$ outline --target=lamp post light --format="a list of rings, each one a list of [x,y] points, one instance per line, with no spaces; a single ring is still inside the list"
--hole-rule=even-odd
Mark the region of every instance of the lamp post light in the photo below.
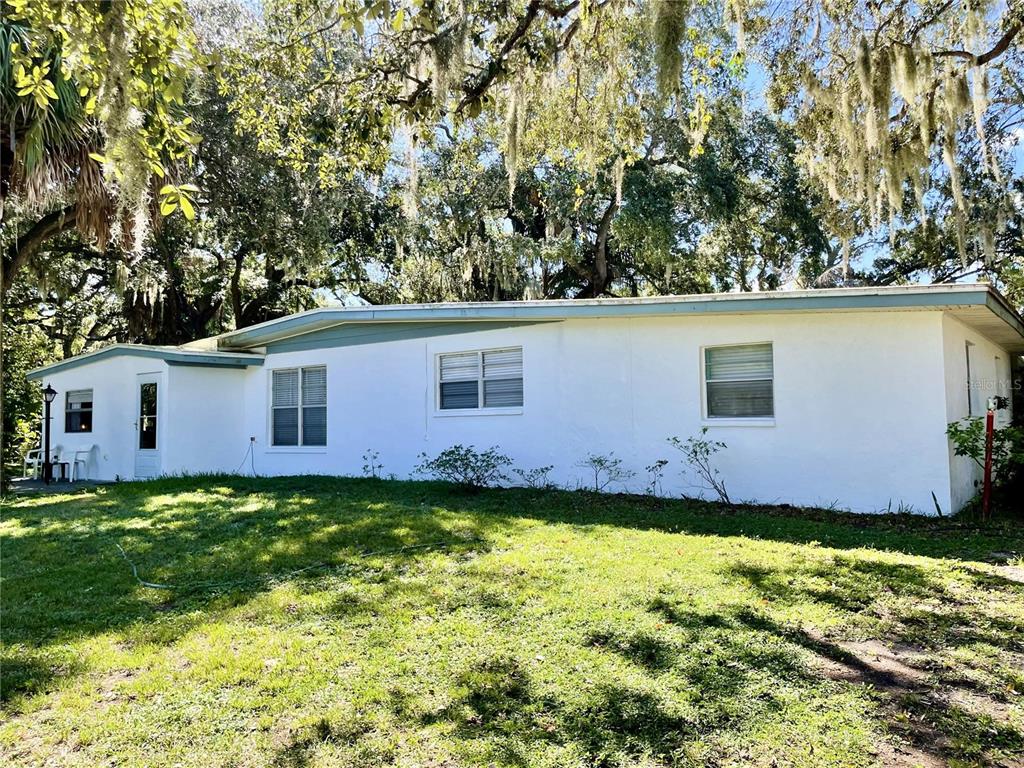
[[[57,394],[49,383],[43,391],[44,403],[44,451],[43,478],[45,483],[49,484],[52,478],[52,468],[50,450],[50,437],[51,405]]]

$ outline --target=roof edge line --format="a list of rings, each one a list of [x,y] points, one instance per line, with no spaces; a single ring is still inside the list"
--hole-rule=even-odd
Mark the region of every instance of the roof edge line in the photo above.
[[[143,357],[161,360],[172,365],[187,365],[221,367],[237,367],[262,366],[265,359],[264,355],[239,350],[235,351],[206,351],[202,352],[174,347],[167,348],[148,345],[114,344],[29,370],[25,375],[28,380],[39,380],[50,374],[87,364],[108,357],[124,356]]]
[[[991,286],[982,284],[939,284],[914,291],[866,291],[862,289],[844,289],[840,291],[762,292],[742,294],[708,294],[707,297],[730,297],[721,299],[694,297],[656,297],[658,301],[627,302],[615,300],[596,301],[520,302],[494,302],[467,304],[391,305],[385,310],[370,308],[324,308],[287,317],[227,334],[219,340],[222,350],[242,350],[344,324],[402,322],[528,321],[533,322],[618,316],[666,316],[696,314],[791,311],[802,307],[809,311],[834,309],[863,310],[905,309],[909,308],[938,309],[951,306],[986,305],[990,296],[1000,296]],[[310,328],[313,314],[326,315],[326,320]],[[1013,310],[1003,302],[1006,310],[1012,314]]]

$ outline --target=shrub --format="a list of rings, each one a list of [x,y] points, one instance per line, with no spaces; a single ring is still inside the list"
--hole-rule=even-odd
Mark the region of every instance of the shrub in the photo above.
[[[646,489],[648,495],[659,496],[663,494],[663,480],[665,468],[670,462],[665,459],[659,459],[649,465],[645,469],[649,476],[649,482]]]
[[[509,457],[499,452],[497,445],[479,453],[472,445],[466,446],[459,444],[446,449],[432,459],[425,453],[420,454],[420,462],[414,470],[417,474],[430,476],[472,488],[481,488],[497,484],[508,479],[503,470],[512,463]]]
[[[703,426],[699,436],[692,436],[684,441],[675,436],[668,438],[668,443],[681,452],[685,463],[690,466],[704,484],[705,489],[714,491],[722,502],[732,505],[728,495],[725,482],[719,471],[713,464],[714,455],[727,447],[724,442],[706,439],[708,428]]]
[[[364,463],[362,469],[364,476],[376,479],[380,479],[383,465],[379,460],[380,455],[378,451],[370,449],[365,452],[362,457]]]
[[[590,470],[593,475],[593,491],[603,491],[613,483],[624,483],[635,475],[635,472],[622,467],[622,459],[616,458],[613,452],[606,456],[598,454],[589,454],[580,462],[576,466]]]
[[[542,489],[554,487],[548,476],[555,466],[548,465],[528,470],[516,468],[512,472],[519,477],[523,484],[527,487],[535,489]]]
[[[1024,428],[1008,426],[993,430],[993,482],[999,492],[1009,497],[1024,492]],[[947,435],[953,444],[955,455],[969,457],[980,467],[984,470],[985,443],[985,418],[979,417],[947,424]]]

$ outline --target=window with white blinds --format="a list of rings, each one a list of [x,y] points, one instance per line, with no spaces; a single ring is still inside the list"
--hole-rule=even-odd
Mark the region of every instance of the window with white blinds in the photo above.
[[[438,368],[439,384],[438,398],[440,410],[458,410],[523,407],[523,381],[522,348],[506,348],[502,349],[444,354],[440,355]]]
[[[93,400],[93,390],[71,390],[66,393],[65,432],[69,433],[92,432]]]
[[[317,366],[272,371],[271,416],[271,443],[275,446],[325,446],[327,442],[327,387],[326,366]]]
[[[772,417],[774,413],[773,382],[773,352],[771,343],[763,344],[737,345],[705,348],[704,370],[705,380],[707,417],[712,418],[755,418]]]

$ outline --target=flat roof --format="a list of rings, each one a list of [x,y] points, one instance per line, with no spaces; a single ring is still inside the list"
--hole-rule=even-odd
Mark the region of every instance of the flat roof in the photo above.
[[[1024,352],[1024,319],[997,290],[987,284],[937,284],[927,285],[707,294],[650,297],[387,305],[318,308],[179,346],[116,344],[31,370],[26,377],[34,381],[53,373],[118,355],[160,359],[171,365],[209,366],[238,368],[263,365],[264,355],[251,350],[275,342],[347,323],[497,321],[549,322],[585,318],[605,318],[801,312],[944,310],[1011,352]]]
[[[651,297],[381,305],[358,307],[333,307],[317,308],[216,336],[187,345],[199,349],[244,350],[345,323],[497,321],[553,321],[574,319],[711,314],[892,310],[953,310],[962,320],[1011,351],[1024,351],[1024,320],[1000,293],[987,284],[938,284],[925,285],[686,295]]]
[[[175,346],[159,346],[135,344],[114,344],[31,370],[25,376],[30,380],[38,380],[49,374],[91,363],[104,358],[118,356],[129,356],[159,359],[173,365],[205,366],[237,368],[263,364],[264,355],[246,352],[202,351]]]

